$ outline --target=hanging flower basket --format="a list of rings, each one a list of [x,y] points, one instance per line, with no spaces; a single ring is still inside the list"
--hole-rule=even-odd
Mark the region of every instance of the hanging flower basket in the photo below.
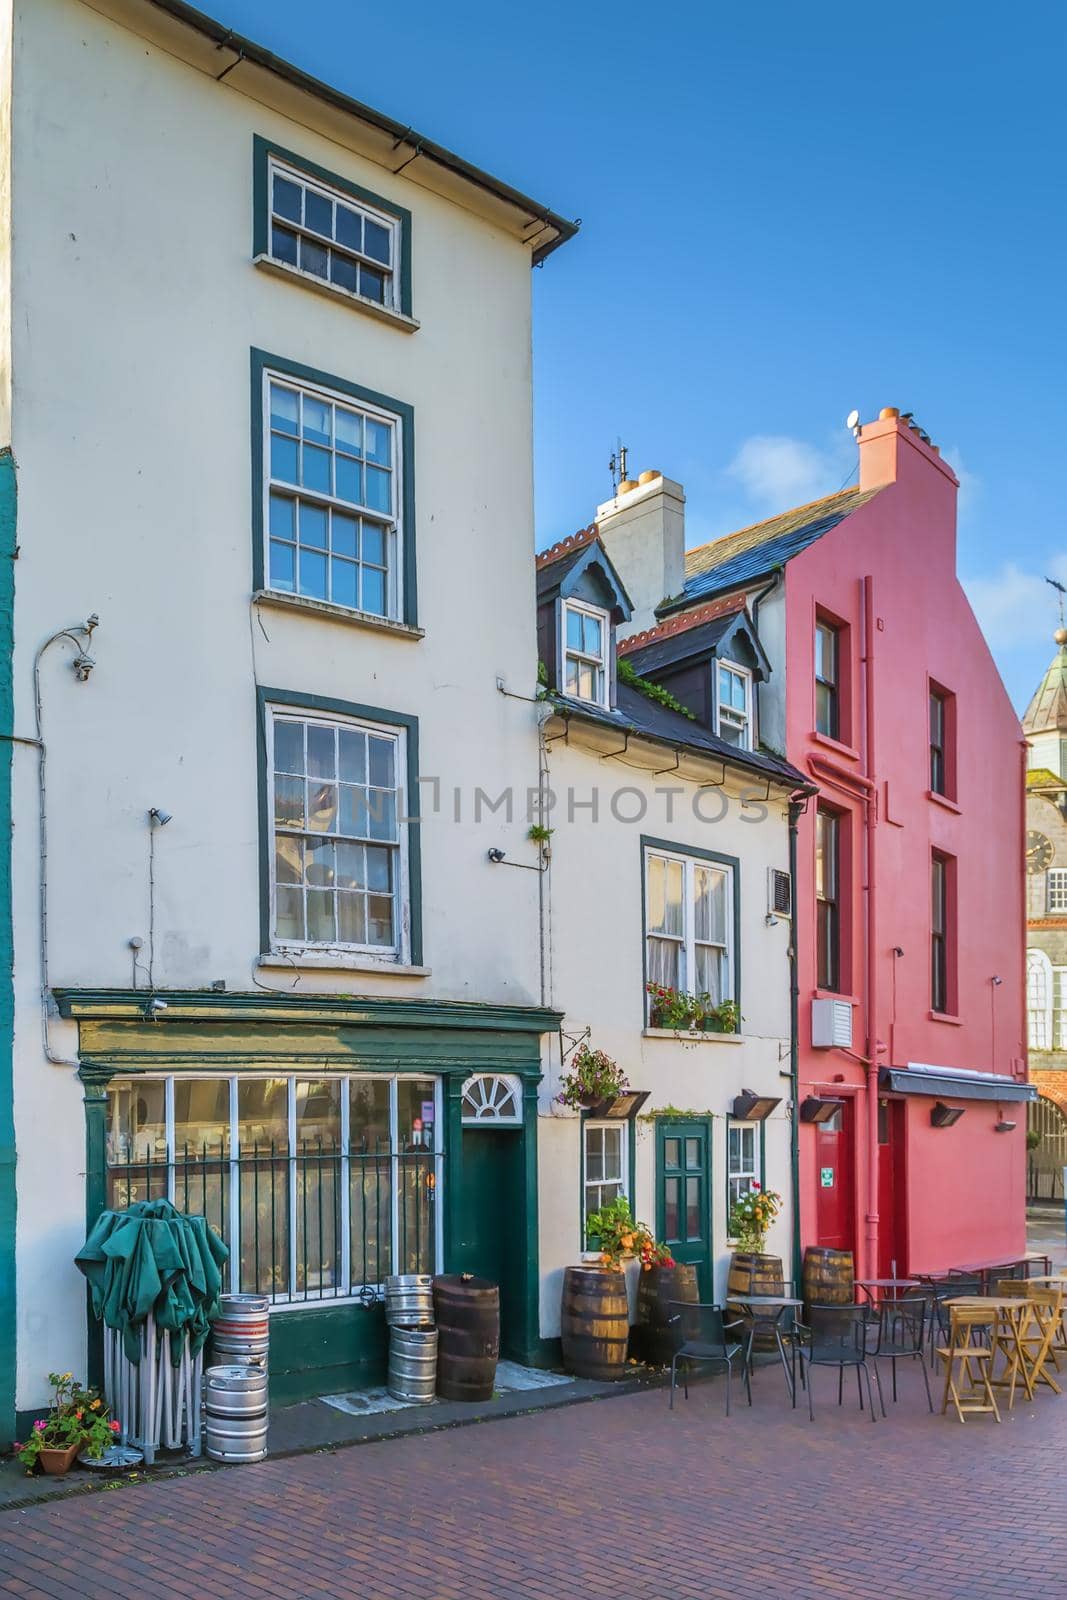
[[[561,1080],[561,1089],[557,1098],[560,1103],[589,1112],[610,1104],[629,1087],[626,1075],[614,1060],[601,1050],[592,1050],[586,1043],[578,1048]]]

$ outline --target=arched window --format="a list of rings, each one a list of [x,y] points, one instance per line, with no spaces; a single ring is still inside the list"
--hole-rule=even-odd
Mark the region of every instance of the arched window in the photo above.
[[[1029,1044],[1031,1049],[1046,1051],[1052,1048],[1052,967],[1048,956],[1042,950],[1030,949],[1027,953],[1027,995]]]
[[[468,1079],[463,1088],[462,1109],[462,1124],[467,1125],[518,1126],[522,1121],[522,1093],[520,1080],[516,1076],[506,1075],[480,1074]]]

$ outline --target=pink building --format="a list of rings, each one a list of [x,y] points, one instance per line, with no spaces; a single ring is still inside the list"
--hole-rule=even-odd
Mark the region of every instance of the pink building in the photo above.
[[[654,608],[657,626],[621,645],[635,669],[659,681],[721,734],[778,750],[819,786],[798,820],[795,883],[800,1243],[853,1250],[859,1277],[930,1271],[1015,1258],[1024,1251],[1026,1057],[1024,1018],[1024,751],[1021,729],[956,574],[956,477],[922,430],[890,408],[859,430],[859,485],[685,553],[682,588]],[[710,615],[742,601],[754,622],[771,671],[705,657],[696,646]],[[610,516],[600,526],[611,549]]]

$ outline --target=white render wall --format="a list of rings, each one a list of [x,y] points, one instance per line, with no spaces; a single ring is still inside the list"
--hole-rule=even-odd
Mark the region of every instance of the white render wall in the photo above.
[[[250,988],[260,946],[255,682],[418,715],[424,773],[441,778],[444,809],[422,827],[424,977],[302,972],[300,989],[520,1003],[538,1000],[537,881],[532,873],[492,871],[484,856],[489,842],[518,853],[526,823],[471,822],[471,794],[537,783],[533,710],[498,693],[496,676],[524,694],[535,681],[529,252],[500,228],[316,134],[311,101],[295,122],[202,75],[73,0],[21,0],[17,8],[14,105],[13,444],[19,471],[19,556],[16,573],[16,733],[33,734],[31,667],[34,650],[54,630],[100,613],[91,681],[76,685],[62,643],[45,657],[43,687],[48,763],[50,981],[54,986],[128,987],[131,935],[148,939],[147,809],[159,805],[174,815],[157,839],[156,986]],[[253,345],[414,405],[420,642],[309,615],[251,610],[250,353]],[[15,748],[16,1101],[19,1196],[19,1407],[39,1402],[45,1373],[84,1367],[84,1288],[71,1259],[84,1234],[83,1091],[72,1068],[46,1064],[39,1040],[36,756]],[[413,311],[422,328],[412,335],[251,266],[253,133],[259,133],[413,211]],[[77,1050],[74,1026],[54,1023],[53,1046],[68,1056]],[[258,981],[289,990],[293,975],[260,971]]]
[[[622,1064],[633,1089],[652,1091],[637,1120],[634,1183],[635,1215],[655,1230],[655,1127],[650,1114],[667,1108],[712,1116],[711,1187],[715,1298],[722,1301],[732,1246],[727,1239],[726,1123],[734,1098],[743,1088],[782,1099],[766,1125],[765,1185],[781,1194],[786,1203],[769,1236],[768,1249],[788,1263],[791,1255],[789,1084],[789,922],[767,927],[767,873],[771,866],[788,871],[787,800],[781,789],[765,804],[742,804],[743,796],[763,795],[765,786],[759,778],[729,776],[726,791],[706,790],[697,802],[705,822],[692,811],[696,786],[671,774],[654,777],[580,747],[577,725],[572,723],[570,747],[554,744],[549,753],[550,786],[556,796],[548,889],[551,907],[551,1003],[566,1013],[562,1031],[573,1040],[590,1028],[589,1044]],[[691,1040],[644,1033],[642,888],[642,836],[739,858],[741,995],[742,1027],[738,1038],[709,1034]],[[538,1130],[540,1184],[541,1336],[558,1337],[563,1268],[581,1259],[581,1122],[578,1114],[552,1103],[560,1084],[559,1045],[555,1038],[546,1044]],[[596,821],[586,805],[595,787],[600,804]],[[629,751],[628,760],[650,760],[650,750]],[[568,821],[568,794],[577,800]],[[703,781],[718,775],[712,763]],[[658,766],[672,765],[666,752]]]

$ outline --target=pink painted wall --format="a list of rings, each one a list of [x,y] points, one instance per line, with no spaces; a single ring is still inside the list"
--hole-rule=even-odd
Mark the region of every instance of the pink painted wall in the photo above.
[[[864,426],[860,443],[861,488],[883,485],[875,497],[790,563],[786,570],[786,707],[788,756],[820,782],[825,799],[850,818],[851,973],[846,986],[856,1000],[854,1049],[864,1054],[867,1028],[867,984],[863,866],[863,779],[872,778],[878,803],[872,856],[875,898],[873,1032],[879,1065],[932,1064],[1025,1075],[1024,922],[1022,891],[1023,791],[1021,729],[955,573],[956,480],[945,462],[902,423],[891,419]],[[1006,1111],[1020,1124],[1016,1134],[994,1134],[997,1106],[972,1100],[955,1128],[934,1130],[929,1121],[930,1097],[909,1097],[906,1118],[906,1261],[914,1271],[1020,1253],[1025,1247],[1023,1106]],[[842,1051],[810,1049],[810,1000],[815,991],[813,812],[801,824],[797,895],[800,939],[801,1089],[856,1086],[856,1238],[858,1271],[872,1274],[877,1264],[866,1260],[868,1123],[865,1068]],[[813,637],[816,608],[823,608],[850,627],[851,688],[845,748],[814,734]],[[934,1020],[930,1010],[930,850],[957,858],[956,1020]],[[947,806],[929,798],[928,697],[930,679],[956,695],[957,805]],[[805,1244],[816,1242],[814,1140],[808,1127],[802,1129],[802,1231]],[[864,648],[864,579],[870,582],[874,626],[870,629],[874,698],[871,771],[867,773]],[[827,764],[856,777],[852,796],[826,781]]]

